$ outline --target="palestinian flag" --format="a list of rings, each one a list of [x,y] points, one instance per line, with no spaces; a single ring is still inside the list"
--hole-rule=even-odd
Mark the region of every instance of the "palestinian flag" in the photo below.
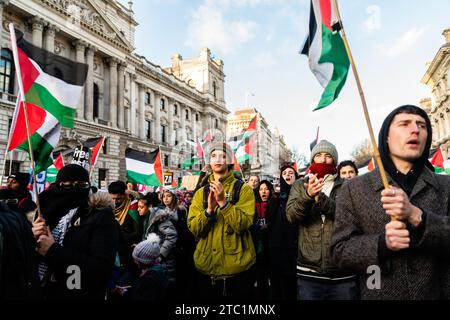
[[[20,73],[22,78],[22,84],[24,95],[18,101],[25,100],[27,107],[27,112],[30,128],[31,141],[36,168],[36,172],[42,171],[52,164],[51,153],[59,140],[61,126],[73,128],[77,108],[79,104],[88,69],[88,64],[78,63],[40,48],[36,47],[25,40],[22,33],[16,31],[17,37],[17,42],[12,44],[13,48],[17,47],[17,55]],[[17,148],[28,151],[27,135],[25,129],[25,116],[22,101],[16,107],[17,116],[12,127],[8,151]],[[11,38],[14,39],[14,33]]]
[[[143,184],[147,186],[163,186],[163,174],[162,167],[161,156],[159,148],[150,153],[134,150],[128,147],[125,152],[126,162],[127,178],[130,182],[134,183]]]
[[[63,158],[61,154],[59,154],[59,155],[55,160],[51,166],[47,168],[46,182],[51,183],[55,182],[57,174],[62,167],[64,167],[64,163]]]
[[[436,152],[430,161],[433,166],[435,170],[435,173],[445,173],[444,160],[442,153],[440,148],[438,148]]]
[[[314,111],[325,107],[331,104],[338,96],[345,82],[350,64],[343,41],[338,31],[340,30],[340,24],[337,19],[331,0],[312,0],[310,10],[309,33],[304,45],[300,53],[308,56],[310,68],[314,75],[325,90],[317,106]]]
[[[83,144],[83,146],[85,146],[91,149],[91,172],[98,158],[101,149],[105,140],[105,137],[99,137],[97,138],[90,138],[86,140]]]
[[[238,163],[243,163],[247,160],[248,160],[253,156],[254,150],[254,146],[256,139],[257,135],[254,135],[249,138],[245,144],[239,146],[237,150],[236,151],[236,156]]]
[[[133,219],[136,223],[139,223],[138,202],[138,200],[136,199],[132,201],[129,208],[128,213]]]
[[[314,139],[310,144],[310,151],[312,151],[315,146],[316,146],[318,142],[319,132],[319,126],[317,129],[315,141]]]

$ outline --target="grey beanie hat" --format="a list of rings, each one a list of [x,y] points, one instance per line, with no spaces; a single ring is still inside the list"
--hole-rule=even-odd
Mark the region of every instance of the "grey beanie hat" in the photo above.
[[[312,164],[315,155],[322,152],[330,154],[332,157],[334,162],[334,166],[338,164],[338,153],[335,146],[333,144],[326,140],[322,140],[313,148],[310,160]]]
[[[150,233],[147,238],[147,239],[137,244],[134,249],[132,253],[133,258],[140,263],[144,265],[149,265],[155,263],[159,259],[160,253],[160,240],[159,236],[155,233]]]

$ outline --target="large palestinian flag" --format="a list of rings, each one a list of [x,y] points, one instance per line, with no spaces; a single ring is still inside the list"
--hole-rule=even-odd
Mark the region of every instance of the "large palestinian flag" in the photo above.
[[[331,0],[312,0],[311,3],[309,27],[309,34],[300,53],[308,56],[310,68],[314,75],[325,90],[315,110],[323,108],[331,104],[338,96],[345,82],[348,73],[349,65],[349,61],[342,38],[339,33],[340,24],[338,23]]]
[[[126,161],[127,179],[131,182],[139,184],[143,184],[147,186],[163,186],[163,175],[160,151],[159,148],[149,153],[131,149],[132,148],[127,148],[125,152]]]
[[[23,86],[24,98],[26,102],[34,160],[36,165],[36,172],[41,172],[53,163],[51,153],[59,140],[61,126],[73,128],[77,107],[79,104],[88,68],[87,64],[78,63],[40,48],[36,47],[25,40],[22,33],[16,30],[17,42],[12,44],[13,48],[17,45],[18,57]],[[27,134],[25,129],[25,118],[23,102],[19,102],[16,108],[13,125],[12,125],[8,150],[21,149],[28,152]],[[23,100],[18,97],[18,101]]]

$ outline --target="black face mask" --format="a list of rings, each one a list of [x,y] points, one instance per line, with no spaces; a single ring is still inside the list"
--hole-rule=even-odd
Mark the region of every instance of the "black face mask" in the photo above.
[[[79,207],[87,207],[87,202],[90,190],[89,188],[83,189],[77,188],[67,189],[55,184],[55,185],[44,191],[39,196],[40,204],[43,216],[51,230],[57,225],[61,218],[65,215],[72,209]]]
[[[380,155],[384,168],[389,174],[405,192],[409,194],[414,186],[417,179],[424,168],[427,167],[433,171],[434,169],[428,159],[432,140],[432,134],[431,123],[425,111],[413,105],[405,105],[397,108],[390,113],[384,121],[379,133],[378,142],[378,147]],[[425,120],[427,128],[427,139],[425,147],[421,157],[414,162],[411,172],[406,175],[399,172],[395,166],[390,156],[389,146],[387,140],[390,126],[395,116],[400,113],[415,114],[419,115]]]

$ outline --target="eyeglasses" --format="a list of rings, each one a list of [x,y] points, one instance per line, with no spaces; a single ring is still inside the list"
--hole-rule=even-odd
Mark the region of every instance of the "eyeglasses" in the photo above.
[[[90,183],[88,182],[80,181],[76,181],[74,182],[62,182],[60,183],[60,187],[67,190],[78,189],[87,189],[90,187]]]

